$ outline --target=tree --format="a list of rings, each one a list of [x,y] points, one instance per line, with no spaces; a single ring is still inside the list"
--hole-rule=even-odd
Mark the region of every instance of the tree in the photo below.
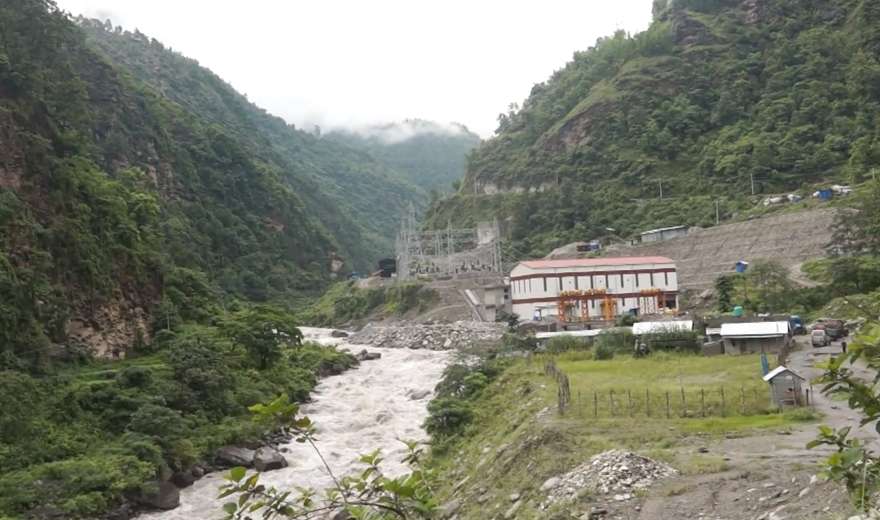
[[[880,255],[880,182],[874,182],[870,183],[870,188],[865,192],[854,195],[855,199],[853,206],[855,211],[843,211],[836,217],[833,242],[833,246],[839,251],[859,254],[864,253],[875,255]]]
[[[729,275],[720,275],[715,282],[715,287],[717,299],[718,310],[721,312],[728,312],[732,306],[732,298],[734,287],[734,279]]]
[[[297,346],[301,344],[303,336],[300,330],[296,326],[291,315],[274,307],[266,306],[258,306],[248,308],[235,312],[221,322],[220,327],[223,333],[236,344],[244,347],[260,369],[265,370],[282,356],[282,345],[287,344]]]

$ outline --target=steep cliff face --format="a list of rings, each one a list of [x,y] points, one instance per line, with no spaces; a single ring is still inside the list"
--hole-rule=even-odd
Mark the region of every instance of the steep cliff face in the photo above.
[[[823,182],[859,182],[880,160],[875,113],[880,104],[878,46],[880,9],[872,2],[856,0],[657,0],[654,7],[655,20],[647,31],[633,36],[618,33],[581,52],[545,82],[537,84],[520,108],[501,116],[497,135],[474,150],[460,193],[437,202],[429,213],[429,224],[441,226],[495,216],[505,219],[520,250],[541,255],[558,243],[604,235],[609,227],[624,235],[649,227],[684,224],[707,225],[714,221],[714,200],[718,199],[730,212],[749,207],[752,177],[759,193],[784,192]],[[665,200],[658,200],[661,184]]]

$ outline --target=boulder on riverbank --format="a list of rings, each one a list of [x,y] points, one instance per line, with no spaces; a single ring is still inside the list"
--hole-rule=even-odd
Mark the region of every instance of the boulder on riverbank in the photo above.
[[[381,358],[381,353],[369,352],[365,349],[354,356],[359,361],[365,361],[376,360]]]
[[[329,334],[334,338],[345,338],[349,337],[350,334],[347,332],[339,330],[334,330]]]
[[[253,459],[253,464],[256,470],[262,472],[280,469],[288,466],[288,463],[284,456],[275,449],[267,447],[262,447],[255,452]]]
[[[254,451],[246,448],[231,446],[221,447],[216,453],[215,456],[216,463],[223,468],[241,466],[249,468],[253,466]]]
[[[179,506],[180,502],[180,491],[178,487],[171,482],[163,481],[148,484],[146,488],[134,495],[133,500],[139,504],[155,509],[170,510]]]

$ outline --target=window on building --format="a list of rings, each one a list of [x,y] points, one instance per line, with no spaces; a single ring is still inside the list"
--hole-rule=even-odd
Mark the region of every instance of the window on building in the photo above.
[[[606,288],[610,288],[609,280],[609,276],[607,273],[605,276],[605,286]]]
[[[639,286],[639,274],[638,272],[634,274],[635,283],[635,287],[638,288]]]
[[[620,287],[622,288],[625,286],[624,281],[624,276],[622,272],[620,275]]]
[[[547,292],[547,277],[544,277],[543,280],[543,288],[544,292]]]
[[[664,282],[667,287],[669,284],[668,276],[668,272],[664,272]]]
[[[579,277],[577,276],[574,277],[574,282],[575,290],[579,290]]]
[[[650,287],[655,287],[654,282],[654,274],[652,271],[650,274]]]

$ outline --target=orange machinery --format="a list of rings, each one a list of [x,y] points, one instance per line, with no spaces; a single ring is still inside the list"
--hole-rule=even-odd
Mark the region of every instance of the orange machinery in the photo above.
[[[587,290],[581,290],[563,291],[559,296],[557,302],[558,307],[557,312],[558,319],[562,322],[569,323],[578,321],[583,322],[590,321],[589,310],[589,304],[593,301],[599,301],[601,311],[603,319],[607,321],[613,320],[616,314],[616,300],[604,289],[591,289]],[[577,311],[579,306],[580,312],[579,317]]]

